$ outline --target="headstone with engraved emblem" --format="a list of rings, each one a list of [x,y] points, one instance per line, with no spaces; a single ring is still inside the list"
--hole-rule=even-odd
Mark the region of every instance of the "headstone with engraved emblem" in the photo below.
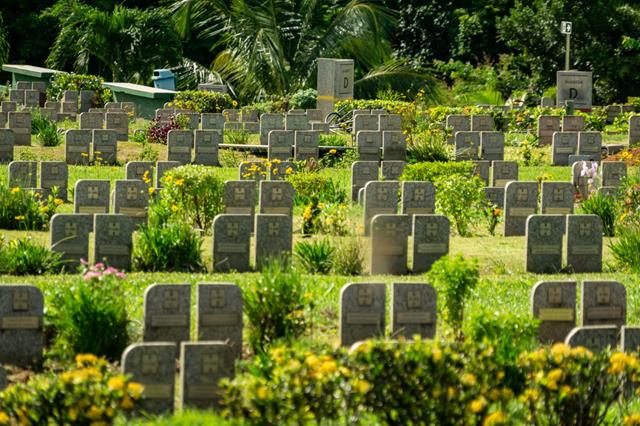
[[[80,265],[82,259],[89,260],[89,234],[93,228],[93,216],[89,214],[66,214],[58,213],[51,218],[50,227],[50,234],[51,250],[62,255],[62,261],[67,271],[75,271]]]
[[[533,288],[531,294],[531,303],[533,316],[540,320],[540,324],[538,333],[539,341],[544,344],[563,342],[569,333],[576,325],[576,281],[540,281]]]
[[[398,203],[398,192],[399,182],[395,181],[373,181],[367,183],[364,188],[364,207],[363,211],[364,231],[364,235],[368,236],[371,225],[371,221],[374,216],[380,214],[396,214]]]
[[[533,273],[559,273],[562,267],[562,253],[563,235],[565,223],[565,216],[561,215],[532,215],[527,218],[526,225],[526,271]]]
[[[99,213],[109,213],[110,199],[110,180],[95,180],[81,179],[76,182],[74,189],[74,213],[81,213],[95,214]]]
[[[573,273],[594,273],[602,271],[603,244],[603,227],[601,217],[591,214],[583,215],[571,215],[567,216],[567,266]]]
[[[110,266],[122,270],[131,270],[132,239],[132,235],[135,230],[135,225],[132,219],[128,216],[120,214],[94,214],[94,240],[95,258],[96,262],[104,262]]]
[[[0,285],[0,348],[0,363],[24,367],[40,367],[43,357],[44,336],[43,331],[43,323],[44,299],[42,293],[37,287],[30,285],[14,285]]]
[[[143,309],[144,315],[143,342],[170,342],[177,343],[190,340],[190,322],[191,288],[189,284],[154,284],[146,288],[144,295],[144,305]]]
[[[446,216],[438,215],[434,215],[416,214],[413,218],[412,228],[413,240],[413,258],[412,273],[421,273],[429,271],[434,262],[449,253],[450,231],[450,221]]]
[[[374,161],[357,161],[352,163],[351,170],[351,198],[354,202],[358,200],[358,193],[369,181],[378,181],[378,162]]]
[[[373,283],[350,283],[342,287],[340,294],[340,342],[342,346],[350,346],[357,342],[372,338],[380,337],[384,335],[385,329],[386,288],[385,284]]]
[[[437,294],[435,289],[431,285],[424,283],[393,283],[392,288],[391,319],[391,331],[394,338],[401,336],[410,339],[417,335],[423,338],[435,338],[437,319]]]
[[[371,221],[371,275],[381,274],[402,275],[407,273],[408,245],[408,240],[411,224],[409,215],[385,214],[374,215]]]
[[[618,344],[618,328],[614,326],[601,325],[599,326],[586,326],[574,328],[565,339],[565,343],[572,347],[583,347],[592,352],[599,352],[607,348],[616,349]]]
[[[116,180],[114,194],[114,213],[119,213],[130,217],[135,224],[147,224],[149,201],[149,193],[147,185],[142,180]]]
[[[213,223],[213,267],[215,271],[226,272],[232,271],[245,272],[250,271],[250,243],[253,221],[253,217],[248,214],[220,214],[215,217]]]
[[[592,325],[614,325],[619,328],[626,323],[627,304],[626,301],[626,287],[617,281],[597,281],[585,280],[582,285],[581,298],[581,325],[585,326]]]
[[[236,357],[240,358],[242,351],[243,317],[243,301],[242,292],[237,285],[229,283],[198,283],[196,299],[197,312],[196,321],[196,333],[198,341],[227,341]]]
[[[70,129],[65,132],[65,160],[67,164],[74,165],[89,165],[90,161],[92,135],[91,130],[84,130]]]
[[[504,214],[504,236],[524,236],[526,231],[526,221],[529,215],[536,214],[538,199],[538,189],[537,182],[517,182],[513,181],[508,183],[505,188]]]
[[[255,265],[257,270],[261,270],[263,266],[267,264],[269,260],[289,258],[292,251],[292,220],[291,216],[280,214],[255,214],[255,227],[254,231],[255,239]]]

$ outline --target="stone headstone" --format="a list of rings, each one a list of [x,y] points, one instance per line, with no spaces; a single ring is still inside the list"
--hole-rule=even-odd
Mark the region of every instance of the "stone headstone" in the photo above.
[[[566,115],[562,117],[562,132],[581,132],[584,127],[584,117],[582,116],[570,115]]]
[[[10,89],[9,92],[9,101],[15,103],[19,105],[24,105],[25,103],[25,89]]]
[[[65,90],[64,92],[63,90],[62,100],[66,102],[78,102],[79,96],[79,92],[76,90]]]
[[[475,160],[479,160],[480,136],[480,132],[469,131],[471,132],[457,132],[455,135],[455,157],[456,161]]]
[[[0,111],[0,129],[4,129],[6,127],[8,120],[8,114],[9,113]],[[13,130],[9,129],[10,130],[13,132]]]
[[[156,161],[156,187],[161,189],[164,185],[163,177],[165,173],[174,168],[180,167],[182,164],[176,161]]]
[[[640,115],[633,115],[629,117],[628,126],[628,142],[629,146],[637,145],[640,141]]]
[[[614,120],[620,115],[622,114],[622,106],[620,105],[608,105],[605,110],[606,110],[607,116],[606,120],[606,124],[613,124]]]
[[[357,201],[358,197],[358,193],[360,189],[363,189],[367,182],[378,180],[378,163],[374,161],[357,161],[352,163],[351,170],[351,201]]]
[[[196,302],[197,311],[196,322],[196,333],[198,341],[218,341],[227,342],[231,348],[236,358],[240,358],[242,351],[243,319],[243,301],[242,292],[238,286],[230,283],[198,283],[197,287]]]
[[[241,113],[240,109],[224,109],[222,113],[224,117],[227,122],[240,122],[240,117]]]
[[[576,281],[540,281],[533,288],[531,294],[531,303],[533,316],[540,321],[538,336],[541,343],[546,344],[564,342],[568,334],[576,325]]]
[[[287,161],[273,160],[270,165],[267,163],[269,166],[269,176],[271,181],[278,181],[285,180],[286,176],[290,175],[296,172],[297,168],[296,164],[292,161]]]
[[[336,102],[343,99],[352,99],[354,95],[354,61],[349,59],[317,58],[317,108],[321,110],[325,117],[332,112]]]
[[[17,111],[17,104],[16,102],[8,101],[2,101],[0,104],[0,111],[5,112]]]
[[[374,131],[378,132],[380,130],[379,125],[379,115],[363,114],[358,114],[353,116],[353,125],[352,134],[357,135],[358,132],[363,131]]]
[[[356,143],[360,161],[380,161],[380,149],[382,145],[382,133],[378,131],[363,131],[356,132]]]
[[[8,114],[8,127],[14,131],[14,141],[15,145],[22,145],[27,146],[31,145],[31,113],[27,111],[10,111]]]
[[[273,160],[277,159],[283,161],[293,158],[293,148],[295,140],[295,132],[287,130],[273,130],[269,132],[268,139],[268,156],[269,160]]]
[[[572,101],[576,109],[592,109],[592,72],[570,71],[557,71],[556,76],[556,105],[560,106],[564,106],[568,100]]]
[[[324,118],[325,118],[323,113],[322,110],[318,109],[307,109],[306,112],[308,118],[310,122],[325,122]]]
[[[103,129],[104,114],[97,112],[84,112],[79,115],[79,129]]]
[[[478,176],[485,186],[489,186],[489,178],[491,166],[491,161],[485,160],[476,160],[472,162],[474,167],[472,173],[474,176]]]
[[[295,136],[294,155],[295,161],[301,161],[308,160],[312,158],[317,159],[319,158],[319,143],[320,131],[306,130],[304,131],[296,131]]]
[[[437,294],[435,289],[431,285],[424,283],[392,283],[392,290],[391,317],[391,331],[394,338],[401,336],[411,340],[416,334],[422,338],[432,339],[435,337],[437,320]]]
[[[562,263],[563,236],[565,224],[565,216],[561,215],[547,215],[531,215],[527,218],[526,225],[526,252],[525,271],[533,273],[557,273],[561,271]]]
[[[280,214],[290,216],[292,216],[293,208],[293,200],[295,196],[295,192],[291,183],[287,181],[261,181],[259,184],[259,203],[260,213],[265,214]]]
[[[107,129],[115,130],[117,133],[119,141],[128,141],[128,126],[129,128],[128,114],[124,112],[114,112],[108,111],[105,115],[105,125]]]
[[[626,163],[619,161],[614,162],[606,161],[601,163],[602,183],[602,187],[616,187],[620,186],[623,180],[627,175],[627,167]]]
[[[67,164],[74,165],[90,165],[90,160],[92,135],[91,130],[84,130],[70,129],[65,132],[65,160]]]
[[[500,209],[504,210],[504,201],[505,189],[502,187],[486,187],[484,188],[486,199],[493,205]]]
[[[168,132],[167,143],[168,161],[173,161],[178,162],[182,165],[190,164],[192,160],[192,155],[193,141],[194,135],[192,130],[171,130]]]
[[[14,156],[14,152],[15,138],[14,133],[12,129],[8,129],[0,128],[0,163],[7,163],[13,161]]]
[[[135,230],[135,225],[132,219],[128,216],[120,214],[94,214],[94,240],[95,256],[96,262],[102,261],[109,265],[121,270],[131,270],[132,235]]]
[[[541,185],[541,214],[568,215],[573,213],[574,201],[574,188],[571,182],[555,182],[543,181]]]
[[[379,129],[381,131],[395,131],[402,132],[402,117],[398,114],[387,114],[385,110],[385,112],[378,115]]]
[[[542,97],[541,100],[541,104],[540,106],[544,108],[551,108],[555,107],[555,99],[552,97]]]
[[[225,123],[224,116],[220,113],[203,113],[201,116],[201,126],[203,130],[217,130],[222,135],[224,128],[224,121]]]
[[[175,387],[175,370],[176,366],[175,359],[177,348],[174,343],[164,342],[135,343],[127,347],[122,356],[122,373],[131,376],[131,381],[144,385],[143,398],[136,402],[136,411],[152,414],[163,414],[173,412]]]
[[[226,181],[224,186],[223,199],[223,203],[225,207],[225,213],[230,214],[245,214],[253,216],[255,208],[256,198],[256,183],[253,181],[241,181]]]
[[[374,216],[381,214],[393,215],[397,213],[398,199],[398,192],[399,182],[395,181],[371,181],[366,184],[364,188],[364,210],[363,214],[364,228],[364,235],[368,236],[371,225],[371,221]]]
[[[603,228],[602,221],[598,215],[569,215],[567,218],[567,265],[568,269],[575,273],[593,273],[602,271],[603,241]]]
[[[552,163],[556,166],[565,166],[569,165],[569,156],[577,153],[578,137],[578,132],[557,132],[553,134],[552,155]]]
[[[305,113],[301,114],[285,114],[285,130],[292,131],[310,130],[310,124],[308,119]]]
[[[517,161],[492,161],[492,187],[505,187],[508,182],[513,181],[517,181],[519,176],[519,170]]]
[[[626,287],[617,281],[590,281],[584,280],[581,292],[581,326],[598,325],[614,325],[619,328],[626,323],[626,314],[627,310],[626,295]]]
[[[153,184],[153,174],[154,162],[150,161],[132,161],[126,163],[125,170],[125,178],[129,180],[134,179],[138,179],[143,181],[148,185]]]
[[[529,215],[536,214],[538,199],[538,191],[537,182],[517,182],[513,181],[508,183],[505,188],[504,214],[504,236],[521,236],[525,235],[526,227],[526,221]]]
[[[259,270],[268,263],[270,259],[277,259],[288,258],[292,251],[292,217],[280,214],[255,214],[255,261],[256,269]]]
[[[591,161],[600,161],[602,154],[602,134],[599,132],[582,132],[582,131],[578,133],[578,140],[577,151],[578,155],[583,155],[588,156]]]
[[[504,159],[504,134],[501,132],[480,132],[480,158],[484,160],[495,161],[500,161]]]
[[[50,227],[50,232],[51,250],[62,255],[62,260],[67,271],[76,271],[81,264],[80,259],[89,260],[89,234],[93,229],[93,216],[89,214],[64,214],[58,213],[51,218]]]
[[[117,163],[117,135],[114,130],[94,129],[92,130],[93,148],[93,155],[96,162],[101,164],[114,165]]]
[[[61,104],[61,111],[58,116],[60,120],[70,119],[71,120],[75,120],[78,109],[78,105],[77,102],[72,102],[62,101]]]
[[[451,136],[448,140],[448,143],[453,144],[455,134],[460,131],[471,131],[471,117],[463,115],[447,115],[446,118],[446,127],[451,129]]]
[[[435,261],[449,253],[450,229],[450,221],[446,216],[438,215],[432,215],[416,214],[413,218],[412,228],[413,240],[413,262],[412,273],[419,273],[428,272]]]
[[[406,136],[400,131],[382,131],[382,137],[383,159],[386,161],[406,161],[406,149],[407,145],[406,140]]]
[[[435,210],[435,187],[431,182],[425,181],[403,181],[401,184],[401,214],[412,216],[418,214],[433,214]]]
[[[543,115],[538,118],[537,134],[540,146],[544,146],[552,144],[553,139],[553,135],[561,130],[560,122],[561,116],[547,116]]]
[[[79,108],[80,112],[86,112],[92,107],[95,100],[95,92],[92,90],[79,90]]]
[[[250,241],[253,223],[253,217],[248,214],[220,214],[215,217],[213,223],[213,267],[215,271],[224,272],[234,271],[243,272],[248,272],[250,269]]]
[[[42,362],[44,341],[43,328],[43,320],[44,302],[42,293],[37,287],[30,285],[0,285],[0,344],[2,348],[0,352],[0,363],[24,367],[32,366],[39,368]]]
[[[285,130],[284,119],[284,114],[262,114],[260,118],[260,145],[268,145],[269,133],[273,130]]]
[[[34,161],[13,161],[9,163],[8,170],[8,180],[10,189],[18,187],[25,189],[26,188],[37,188],[37,176],[38,162]]]
[[[621,337],[620,339],[621,349],[624,352],[638,352],[640,349],[640,327],[621,326]]]
[[[179,405],[183,410],[189,408],[204,409],[219,408],[223,392],[219,385],[220,380],[224,378],[232,379],[234,375],[234,352],[228,344],[218,341],[182,342],[180,357],[181,362],[180,377],[181,396]]]
[[[40,93],[38,90],[28,89],[24,91],[24,104],[26,108],[38,108],[40,105]]]
[[[144,318],[143,341],[148,342],[170,342],[177,343],[190,340],[190,322],[191,288],[189,284],[154,284],[146,288],[144,295]]]
[[[119,213],[130,217],[135,224],[147,224],[149,201],[149,193],[148,186],[141,180],[133,179],[135,180],[115,180],[114,201],[114,213]]]
[[[200,115],[199,113],[191,112],[183,112],[179,114],[180,116],[185,117],[186,121],[186,125],[187,129],[191,130],[195,130],[199,128],[200,122],[199,124]]]
[[[58,120],[58,113],[55,109],[51,108],[40,108],[40,112],[41,116],[45,117],[51,121],[57,122]]]
[[[402,275],[407,274],[408,244],[408,239],[411,225],[410,221],[411,217],[407,215],[385,214],[374,215],[371,221],[371,275],[381,274]]]
[[[488,115],[471,115],[471,131],[478,132],[490,132],[494,131],[494,121],[492,116],[487,114]]]
[[[381,161],[381,171],[382,179],[387,180],[399,180],[399,179],[403,173],[406,163],[405,161]]]
[[[575,347],[581,346],[593,352],[599,352],[609,347],[615,349],[618,343],[618,329],[614,326],[600,325],[602,326],[586,326],[574,328],[565,339],[565,343],[570,346]]]
[[[40,164],[40,172],[41,182],[40,186],[44,191],[45,195],[53,194],[53,188],[57,188],[57,197],[63,200],[67,200],[68,184],[68,167],[65,162],[57,161],[42,161]]]
[[[215,130],[194,130],[195,137],[194,150],[194,163],[209,166],[219,166],[218,153],[219,144],[222,143],[222,134]]]
[[[74,193],[74,213],[81,213],[94,214],[101,213],[109,213],[110,180],[95,180],[81,179],[75,182]]]
[[[340,341],[342,346],[350,346],[357,342],[371,338],[380,337],[384,335],[385,328],[386,288],[385,284],[371,283],[350,283],[342,287],[340,294]]]

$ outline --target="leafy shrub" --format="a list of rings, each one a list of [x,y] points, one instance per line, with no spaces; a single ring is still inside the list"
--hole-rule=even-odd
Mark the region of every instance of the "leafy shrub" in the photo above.
[[[169,131],[174,130],[181,130],[187,129],[188,124],[187,119],[184,115],[178,114],[174,115],[171,115],[168,122],[162,122],[156,119],[152,120],[150,125],[146,128],[146,138],[148,142],[166,145]]]
[[[407,157],[409,161],[413,163],[422,162],[445,162],[451,160],[451,148],[447,141],[447,136],[445,132],[436,130],[428,130],[414,135],[407,145]]]
[[[350,141],[348,137],[344,137],[344,135],[337,134],[333,133],[327,134],[319,134],[319,146],[347,146]],[[332,154],[337,154],[337,151]]]
[[[636,273],[640,273],[640,226],[636,224],[632,224],[628,225],[622,226],[618,229],[618,240],[610,242],[610,248],[614,258],[620,265]]]
[[[292,95],[289,100],[289,107],[292,109],[312,109],[316,108],[317,94],[317,90],[311,88],[299,90]]]
[[[60,424],[75,424],[79,425],[110,424],[117,418],[132,410],[136,401],[142,397],[143,385],[131,381],[124,375],[115,373],[108,363],[103,359],[97,359],[94,355],[84,354],[76,356],[76,366],[60,373],[51,372],[35,376],[25,383],[14,384],[0,393],[0,421],[4,424]]]
[[[342,151],[339,151],[335,149],[330,149],[327,153],[320,158],[319,163],[322,167],[329,168],[327,167],[336,168],[350,168],[352,163],[359,160],[359,155],[356,149],[350,149]]]
[[[59,198],[57,198],[55,193],[48,196],[46,200],[41,200],[41,196],[40,192],[26,191],[18,187],[10,188],[0,185],[0,228],[10,230],[14,229],[25,230],[44,230],[48,229],[51,217],[55,214],[57,209],[64,202]]]
[[[205,91],[182,91],[178,92],[169,106],[180,109],[186,109],[195,111],[199,113],[221,113],[224,109],[228,109],[232,107],[232,100],[229,94]]]
[[[471,234],[469,228],[473,220],[481,215],[486,205],[486,196],[484,190],[484,184],[478,176],[474,176],[470,178],[460,174],[454,174],[445,178],[438,178],[434,183],[437,192],[436,201],[436,207],[438,211],[447,216],[455,225],[459,235],[465,237]]]
[[[319,219],[320,221],[320,229],[323,234],[335,236],[344,236],[349,234],[350,230],[348,226],[346,213],[347,211],[346,205],[342,203],[332,203],[328,204],[325,204],[321,210]]]
[[[104,104],[113,100],[113,95],[110,89],[103,88],[104,79],[98,76],[69,73],[56,73],[47,89],[47,99],[61,100],[65,90],[90,90],[95,92],[95,100],[93,106],[99,108],[104,106]]]
[[[123,289],[124,274],[116,269],[98,262],[94,267],[85,266],[83,277],[55,294],[52,312],[50,318],[55,331],[54,351],[61,359],[71,357],[75,354],[92,352],[99,356],[104,356],[113,361],[118,360],[129,342],[129,320],[126,308],[127,297]]]
[[[61,142],[56,123],[50,120],[39,112],[39,110],[34,110],[32,113],[32,126],[31,133],[35,135],[42,146],[58,146]]]
[[[309,242],[303,241],[299,242],[295,245],[294,252],[299,262],[306,272],[313,274],[317,273],[322,274],[327,274],[332,268],[335,249],[328,241],[323,239]]]
[[[467,300],[477,285],[479,280],[479,270],[477,262],[475,259],[469,261],[459,255],[454,257],[448,256],[442,257],[433,264],[429,274],[430,279],[433,284],[437,286],[439,292],[444,298],[443,308],[444,314],[444,318],[451,327],[456,338],[462,338],[462,327],[464,319],[464,311]]]
[[[596,192],[592,192],[589,198],[581,200],[581,210],[586,214],[591,214],[599,216],[602,221],[603,226],[604,236],[613,237],[615,233],[615,223],[618,216],[619,209],[617,200],[613,196],[605,195],[597,191]]]
[[[26,237],[19,239],[11,240],[6,244],[3,236],[0,240],[0,274],[17,275],[40,275],[48,273],[56,273],[60,271],[63,265],[61,253],[53,252],[48,248],[41,246],[32,242],[31,237]]]
[[[202,239],[187,223],[167,223],[159,226],[146,225],[140,228],[132,256],[134,269],[141,271],[201,271],[204,267],[201,253]]]
[[[225,143],[229,144],[233,144],[244,145],[248,144],[250,140],[250,135],[247,131],[243,130],[226,130],[224,133]]]
[[[321,210],[321,206],[316,196],[312,196],[310,202],[305,208],[303,212],[302,219],[302,233],[308,235],[313,234],[317,232],[321,226],[320,218]]]
[[[528,135],[519,142],[519,154],[522,160],[523,166],[536,166],[542,164],[543,152],[539,148],[539,142],[532,137]]]
[[[258,280],[254,281],[243,293],[244,303],[244,311],[249,323],[248,341],[253,351],[257,353],[264,352],[268,346],[279,339],[290,341],[299,337],[305,332],[307,325],[305,310],[312,308],[312,302],[300,275],[284,262],[274,260],[267,264]]]
[[[210,232],[213,220],[217,214],[222,213],[224,208],[223,201],[224,182],[213,169],[200,165],[188,165],[172,169],[166,172],[162,179],[164,187],[160,196],[160,203],[166,208],[172,211],[174,219],[185,223],[204,232]]]
[[[390,100],[372,99],[368,100],[362,99],[351,99],[339,101],[334,105],[334,111],[349,112],[355,109],[384,109],[392,114],[398,114],[402,116],[403,129],[407,129],[411,126],[415,116],[416,110],[416,103],[397,100]]]
[[[426,162],[413,164],[409,164],[405,167],[400,180],[407,181],[429,181],[435,183],[441,177],[447,177],[456,174],[464,175],[470,178],[473,174],[474,167],[473,163],[465,161],[460,162]]]
[[[619,222],[622,224],[640,224],[640,175],[636,173],[627,176],[623,181],[619,192],[622,196],[622,213],[619,218]]]
[[[294,201],[296,205],[306,205],[310,203],[313,197],[316,197],[319,202],[328,203],[342,203],[346,202],[346,192],[329,177],[321,174],[315,171],[300,171],[286,176],[286,180],[291,183],[295,191],[295,197]]]
[[[334,258],[334,271],[336,274],[349,276],[350,275],[360,275],[363,269],[364,257],[362,248],[357,238],[348,238],[343,240],[338,244]]]

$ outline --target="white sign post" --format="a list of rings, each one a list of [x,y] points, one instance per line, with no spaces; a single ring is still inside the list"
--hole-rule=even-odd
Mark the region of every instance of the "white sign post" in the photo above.
[[[566,35],[566,41],[565,64],[565,69],[567,72],[570,68],[570,37],[572,30],[572,22],[566,21],[561,21],[561,33]]]

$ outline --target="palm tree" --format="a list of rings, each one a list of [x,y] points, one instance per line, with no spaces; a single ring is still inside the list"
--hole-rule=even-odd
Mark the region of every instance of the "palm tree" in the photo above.
[[[5,63],[9,58],[9,46],[7,33],[4,24],[3,19],[0,13],[0,65]]]
[[[96,73],[112,81],[149,82],[153,69],[177,64],[182,60],[180,39],[173,29],[168,11],[160,8],[146,10],[130,9],[116,5],[112,12],[108,12],[81,4],[74,0],[60,2],[48,12],[61,20],[61,29],[56,39],[46,62],[48,66],[58,69],[70,69],[79,73]]]
[[[394,12],[374,0],[176,0],[172,6],[177,29],[184,40],[191,36],[210,41],[213,50],[219,52],[212,62],[212,70],[219,75],[245,100],[253,100],[267,94],[285,96],[299,89],[315,86],[316,72],[316,59],[320,57],[353,58],[356,64],[356,80],[355,91],[373,97],[381,84],[396,89],[420,86],[434,89],[435,82],[425,70],[412,67],[405,61],[392,58],[392,50],[388,39],[396,24]]]

